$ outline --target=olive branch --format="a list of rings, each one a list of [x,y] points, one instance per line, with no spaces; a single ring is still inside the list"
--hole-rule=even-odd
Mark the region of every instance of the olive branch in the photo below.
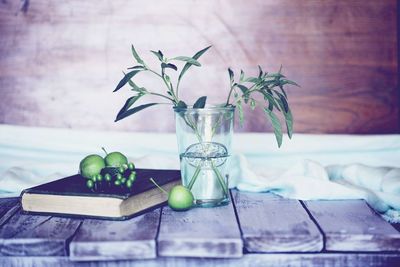
[[[129,72],[125,73],[123,77],[114,90],[115,93],[128,83],[135,95],[127,99],[125,103],[118,113],[115,121],[118,121],[145,109],[155,105],[167,104],[172,105],[176,108],[188,108],[187,104],[179,98],[179,87],[182,79],[187,70],[193,66],[201,67],[201,65],[198,60],[211,46],[209,46],[195,53],[192,57],[184,56],[179,56],[168,59],[160,50],[150,52],[155,55],[160,62],[160,73],[152,69],[143,61],[132,44],[131,51],[137,65],[128,68]],[[262,95],[266,105],[263,109],[272,124],[278,147],[282,144],[283,135],[281,122],[277,114],[282,113],[285,121],[288,137],[291,138],[293,133],[293,116],[288,103],[288,98],[283,86],[290,85],[300,86],[296,83],[286,78],[282,73],[282,65],[277,73],[270,73],[263,71],[259,65],[259,72],[257,77],[245,77],[245,72],[241,70],[239,80],[235,82],[234,72],[229,68],[230,90],[226,102],[218,106],[226,107],[231,106],[237,107],[240,125],[243,125],[244,119],[243,104],[249,104],[253,111],[259,105],[253,95],[257,94]],[[132,79],[141,72],[149,72],[162,79],[167,89],[165,94],[157,93],[137,85]],[[178,67],[173,63],[171,63],[176,61],[186,63],[180,72],[175,87],[173,84],[170,77],[166,72],[171,70],[178,71]],[[147,95],[157,96],[169,102],[154,102],[133,106],[137,101]],[[206,104],[207,96],[202,96],[194,103],[193,108],[204,108]],[[195,125],[191,122],[186,123],[195,131]],[[230,101],[233,95],[233,102]]]

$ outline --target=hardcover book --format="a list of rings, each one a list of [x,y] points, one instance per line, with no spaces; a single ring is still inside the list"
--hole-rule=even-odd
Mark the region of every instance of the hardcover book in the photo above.
[[[109,219],[123,220],[142,213],[148,210],[161,206],[165,204],[168,196],[157,188],[149,179],[152,178],[168,192],[175,185],[181,184],[180,179],[180,170],[136,169],[136,179],[131,188],[109,185],[105,181],[95,190],[89,189],[86,185],[86,179],[79,174],[54,181],[24,190],[21,195],[22,210],[28,213],[36,213],[50,215],[62,215],[91,217]]]

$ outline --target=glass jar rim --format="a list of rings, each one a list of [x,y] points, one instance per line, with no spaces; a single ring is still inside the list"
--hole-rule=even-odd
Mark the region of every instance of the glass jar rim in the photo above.
[[[184,108],[182,107],[178,107],[174,106],[173,108],[175,112],[192,112],[190,111],[197,112],[201,112],[224,111],[233,111],[235,110],[235,106],[232,105],[228,106],[209,105],[207,105],[203,108],[193,108],[193,106],[188,106]]]

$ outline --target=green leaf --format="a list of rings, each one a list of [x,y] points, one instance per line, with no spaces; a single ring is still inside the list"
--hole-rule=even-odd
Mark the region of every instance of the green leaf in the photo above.
[[[256,102],[255,99],[252,98],[250,101],[250,107],[253,111],[254,110],[256,106]]]
[[[127,68],[132,70],[135,69],[139,69],[144,70],[145,68],[143,66],[139,65],[131,67]]]
[[[240,77],[239,81],[242,82],[243,82],[244,78],[244,74],[245,75],[243,70],[241,70]]]
[[[288,99],[288,97],[282,85],[279,85],[279,87],[286,99]]]
[[[237,104],[238,111],[239,117],[239,121],[240,127],[243,127],[244,123],[244,114],[242,104],[240,100]]]
[[[261,81],[259,78],[253,77],[249,77],[245,79],[244,78],[244,82],[257,83]]]
[[[271,111],[267,108],[264,109],[265,112],[268,116],[270,120],[273,127],[275,136],[278,144],[278,147],[280,147],[282,143],[283,136],[281,124],[278,117]]]
[[[177,71],[177,66],[171,63],[162,63],[161,65],[162,69],[168,68],[175,69],[173,70]]]
[[[143,65],[145,64],[143,60],[140,58],[133,45],[131,47],[132,53],[134,57],[138,63]]]
[[[294,85],[298,87],[299,87],[301,86],[296,83],[296,82],[286,79],[281,79],[280,81],[280,85],[282,86],[286,84],[289,84]]]
[[[263,73],[262,69],[260,65],[258,65],[259,73],[259,74],[258,78],[262,78],[263,74]]]
[[[132,70],[134,71],[129,72],[126,74],[125,75],[120,81],[117,86],[114,90],[113,92],[115,92],[119,90],[121,88],[134,76],[142,70]]]
[[[165,74],[164,77],[165,77],[165,81],[169,84],[170,84],[170,77],[169,76]]]
[[[273,111],[273,107],[277,108],[276,109],[280,111],[280,109],[275,99],[269,92],[262,91],[260,92],[264,95],[264,99],[268,100],[269,104],[268,110]]]
[[[177,60],[186,62],[192,65],[198,66],[202,66],[201,65],[196,59],[190,57],[184,56],[177,56],[179,57],[175,57],[169,60]]]
[[[234,83],[234,73],[233,72],[229,67],[228,70],[230,81],[231,87]]]
[[[126,110],[127,110],[139,99],[144,95],[139,93],[138,95],[134,96],[131,97],[126,100],[126,102],[119,112],[117,116],[118,119]]]
[[[249,89],[245,86],[240,84],[236,84],[237,87],[242,91],[243,95],[246,95],[248,93]]]
[[[289,106],[287,101],[283,94],[282,94],[279,92],[275,90],[272,91],[274,91],[277,96],[278,94],[279,99],[277,99],[278,104],[282,104],[279,106],[283,107],[284,112],[288,112]]]
[[[151,50],[149,51],[152,52],[159,60],[160,61],[162,62],[164,58],[163,55],[163,53],[159,50],[158,52]]]
[[[184,101],[180,100],[177,104],[176,106],[179,108],[187,108],[187,105]]]
[[[116,122],[131,115],[144,109],[152,106],[155,105],[160,104],[158,103],[150,103],[146,104],[134,107],[134,108],[127,110],[121,114],[119,114],[115,120],[115,122]]]
[[[277,79],[281,78],[286,77],[280,73],[267,73],[269,74],[265,75],[265,78],[279,78]]]
[[[212,46],[209,46],[197,52],[192,58],[197,60],[199,58]],[[178,78],[178,82],[180,81],[184,74],[192,65],[191,63],[186,63],[181,72]]]
[[[277,101],[281,108],[281,109],[285,111],[283,112],[286,124],[287,132],[289,138],[291,138],[293,133],[293,117],[290,109],[288,105],[286,110],[284,102],[287,106],[286,98],[285,100],[282,96],[279,100],[278,98]]]
[[[128,82],[131,87],[132,87],[132,91],[142,92],[146,92],[147,91],[144,87],[140,87],[135,84],[132,80],[129,80]]]
[[[206,103],[207,96],[203,96],[201,97],[194,103],[193,108],[204,108]]]

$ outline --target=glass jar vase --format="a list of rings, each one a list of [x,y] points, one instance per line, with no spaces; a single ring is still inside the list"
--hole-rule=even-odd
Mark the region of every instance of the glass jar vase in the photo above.
[[[195,199],[194,205],[200,207],[211,207],[229,204],[229,196],[227,168],[229,159],[231,152],[231,145],[233,130],[234,113],[235,107],[223,107],[213,106],[202,108],[175,108],[176,130],[180,160],[182,183],[185,186],[191,191]]]

